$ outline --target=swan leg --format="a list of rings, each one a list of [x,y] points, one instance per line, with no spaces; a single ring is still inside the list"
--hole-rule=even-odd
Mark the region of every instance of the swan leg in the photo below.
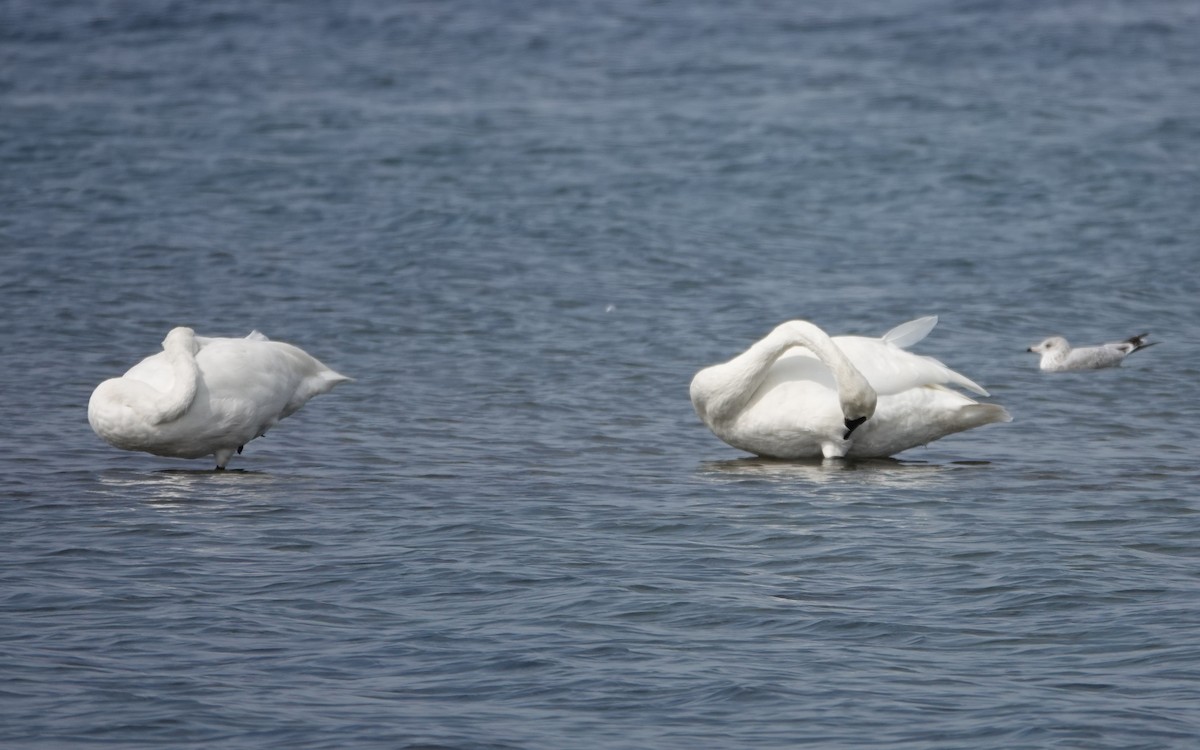
[[[219,471],[225,469],[226,465],[234,453],[234,449],[224,448],[215,451],[214,455],[217,465],[216,467]]]
[[[824,441],[821,446],[823,459],[827,459],[840,458],[844,457],[849,446],[844,442],[840,445],[836,444],[831,441]]]

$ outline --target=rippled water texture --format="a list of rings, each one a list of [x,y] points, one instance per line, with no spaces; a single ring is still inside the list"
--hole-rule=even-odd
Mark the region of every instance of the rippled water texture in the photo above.
[[[1200,210],[1200,6],[1187,2],[550,2],[155,3],[11,0],[0,5],[0,523],[0,743],[7,748],[113,747],[462,748],[1191,748],[1200,732],[1200,520],[1197,488]],[[693,372],[739,352],[784,319],[807,318],[832,332],[873,334],[927,313],[942,320],[918,348],[982,383],[1015,418],[881,461],[792,465],[749,458],[716,440],[695,418],[686,391]],[[218,336],[259,331],[301,346],[357,381],[316,399],[215,474],[209,465],[114,450],[92,435],[85,417],[90,390],[153,351],[175,324]],[[1052,333],[1090,344],[1145,332],[1159,343],[1111,371],[1045,376],[1025,348]]]

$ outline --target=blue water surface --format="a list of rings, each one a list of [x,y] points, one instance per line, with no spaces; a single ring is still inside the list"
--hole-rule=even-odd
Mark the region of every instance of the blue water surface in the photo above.
[[[5,748],[119,747],[374,748],[1193,748],[1200,733],[1200,407],[1190,393],[1200,374],[1200,5],[1182,0],[700,2],[309,2],[10,0],[0,5],[0,738]],[[715,439],[694,416],[686,391],[695,370],[733,356],[784,319],[807,318],[833,333],[874,334],[928,313],[942,322],[918,348],[984,385],[1015,421],[949,437],[886,461],[779,463],[750,458]],[[259,331],[303,347],[356,381],[315,400],[216,473],[208,463],[117,451],[92,434],[85,416],[90,390],[152,352],[176,324],[213,336]],[[1025,348],[1052,333],[1090,344],[1146,332],[1160,344],[1107,371],[1046,376]]]

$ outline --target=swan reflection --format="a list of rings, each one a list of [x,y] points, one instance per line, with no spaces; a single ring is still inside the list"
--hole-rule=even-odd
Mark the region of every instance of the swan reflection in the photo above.
[[[936,483],[953,471],[961,470],[967,463],[938,464],[882,458],[827,461],[789,461],[744,457],[745,458],[702,462],[699,468],[700,473],[716,480],[736,480],[753,479],[775,481],[801,481],[818,484],[849,480],[874,486],[913,488]],[[985,464],[988,462],[968,462],[972,464]]]
[[[165,510],[180,509],[214,501],[220,501],[230,490],[236,490],[237,499],[244,502],[248,493],[254,493],[252,488],[264,482],[273,482],[271,474],[241,470],[209,470],[171,469],[151,472],[112,471],[101,474],[99,480],[103,494],[115,496],[123,500],[135,499]]]

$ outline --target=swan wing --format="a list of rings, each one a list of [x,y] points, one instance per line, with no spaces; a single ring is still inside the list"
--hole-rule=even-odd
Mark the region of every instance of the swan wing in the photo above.
[[[229,341],[244,341],[265,342],[270,340],[267,336],[254,328],[248,335],[243,338],[215,337],[196,336],[195,340],[201,349],[216,342]]]
[[[840,336],[832,339],[880,396],[899,393],[910,389],[934,385],[953,384],[984,396],[989,395],[984,388],[963,375],[952,370],[936,359],[911,353],[899,348],[889,341],[855,336]],[[911,341],[911,331],[908,337]]]
[[[198,357],[209,390],[214,396],[253,405],[247,407],[271,418],[272,423],[292,414],[313,397],[329,391],[336,385],[351,379],[332,370],[299,348],[285,343],[247,337],[243,339],[212,339]]]
[[[278,418],[285,410],[307,373],[282,345],[245,338],[214,338],[208,340],[197,358],[204,376],[204,382],[212,398],[226,402],[231,408],[259,412],[262,418]]]
[[[837,384],[833,372],[810,351],[801,347],[794,347],[789,349],[772,364],[763,383],[759,388],[759,392],[765,392],[780,384],[795,381],[811,381],[825,388],[832,394],[836,394]]]
[[[994,423],[1010,422],[1012,417],[999,405],[977,403],[967,396],[942,386],[931,386],[913,389],[891,396],[881,398],[875,415],[856,431],[848,455],[864,457],[887,456],[934,441],[951,434]]]
[[[124,373],[123,378],[144,383],[163,393],[167,392],[174,386],[175,376],[166,352],[159,352],[143,359]]]

